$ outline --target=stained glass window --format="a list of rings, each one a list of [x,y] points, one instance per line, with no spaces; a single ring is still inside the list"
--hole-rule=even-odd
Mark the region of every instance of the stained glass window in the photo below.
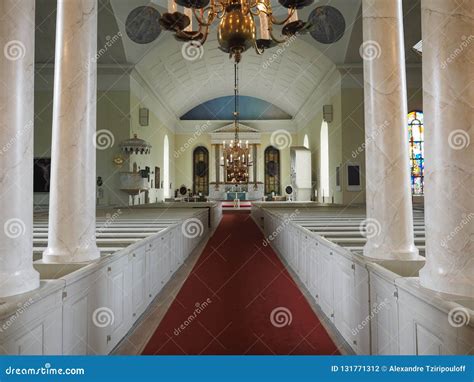
[[[423,112],[419,111],[413,111],[408,114],[409,153],[410,159],[411,182],[412,194],[415,195],[423,195],[424,171],[424,131]]]
[[[202,193],[200,194],[207,196],[209,193],[209,153],[207,149],[203,146],[199,146],[194,150],[193,155],[193,176],[194,180],[193,185],[193,193],[196,194]]]
[[[265,194],[267,195],[273,192],[278,196],[280,192],[280,153],[278,149],[272,146],[270,146],[265,149],[264,155],[265,163]]]

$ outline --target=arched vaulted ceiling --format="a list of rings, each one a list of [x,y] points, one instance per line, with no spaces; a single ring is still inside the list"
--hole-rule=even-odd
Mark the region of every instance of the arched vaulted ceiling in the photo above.
[[[137,64],[136,68],[144,78],[157,92],[168,105],[176,116],[180,116],[201,103],[215,98],[233,94],[234,83],[233,62],[228,59],[228,55],[219,50],[215,34],[211,34],[204,47],[202,57],[193,61],[183,59],[182,48],[183,44],[178,42],[171,36],[166,37]],[[244,53],[242,61],[239,65],[240,94],[262,99],[275,105],[290,115],[296,115],[302,105],[317,86],[333,64],[319,51],[304,41],[296,39],[278,53],[276,49],[260,56],[251,50]],[[268,61],[270,57],[274,58],[272,62]]]

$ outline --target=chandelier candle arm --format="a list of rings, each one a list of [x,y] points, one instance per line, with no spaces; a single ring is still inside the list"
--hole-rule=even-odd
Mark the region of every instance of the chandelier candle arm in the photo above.
[[[282,39],[277,38],[274,34],[271,26],[270,24],[269,31],[270,35],[273,41],[277,42],[278,43],[285,43],[288,39],[288,37],[286,37]]]
[[[184,10],[184,14],[189,17],[190,21],[189,25],[183,30],[186,32],[192,32],[193,30],[193,10],[194,9],[185,7]]]
[[[260,11],[266,10],[269,6],[269,1],[267,0],[257,0],[253,3],[251,3],[250,8],[257,8],[259,12]]]
[[[168,13],[172,13],[170,14],[177,12],[177,5],[175,1],[173,0],[168,0]]]
[[[271,23],[275,25],[283,25],[287,23],[293,16],[296,12],[297,15],[296,8],[289,8],[288,11],[288,15],[285,19],[281,20],[277,20],[273,15],[271,12],[269,15],[271,18]]]
[[[296,9],[289,9],[288,12],[289,17],[286,23],[284,24],[289,24],[289,23],[298,21],[298,14]]]
[[[259,12],[260,28],[260,38],[265,40],[269,40],[270,38],[269,26],[268,19],[268,15],[263,12]]]
[[[193,10],[193,14],[200,27],[207,27],[211,26],[216,16],[218,16],[218,12],[213,11],[212,7],[207,7],[209,8],[199,10],[200,15],[198,15],[198,10],[194,8]],[[204,21],[204,16],[207,11],[208,14],[207,21]]]

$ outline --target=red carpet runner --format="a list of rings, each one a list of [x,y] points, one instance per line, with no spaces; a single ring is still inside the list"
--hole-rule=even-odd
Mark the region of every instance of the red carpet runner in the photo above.
[[[143,354],[238,354],[290,354],[323,355],[340,354],[297,286],[274,251],[269,246],[263,247],[264,236],[247,213],[225,213],[221,223],[213,236],[209,241],[189,276],[144,350]]]

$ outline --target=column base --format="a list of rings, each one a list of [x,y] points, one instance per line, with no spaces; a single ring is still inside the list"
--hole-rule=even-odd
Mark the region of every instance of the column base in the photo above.
[[[472,275],[460,275],[452,272],[448,275],[443,275],[431,269],[426,265],[419,271],[420,285],[423,287],[437,292],[467,297],[474,298],[474,280],[470,280],[468,276],[472,279]]]
[[[39,274],[32,266],[31,268],[24,270],[12,272],[6,272],[4,271],[0,272],[0,298],[12,296],[24,293],[29,292],[36,289],[40,287],[40,281]]]
[[[409,250],[396,250],[384,248],[378,248],[366,245],[364,246],[363,253],[364,257],[371,259],[378,260],[425,260],[425,258],[419,255],[419,250],[414,246]]]
[[[100,250],[95,246],[84,249],[78,249],[73,253],[68,250],[57,248],[48,247],[43,253],[42,263],[80,263],[94,261],[100,258]]]

